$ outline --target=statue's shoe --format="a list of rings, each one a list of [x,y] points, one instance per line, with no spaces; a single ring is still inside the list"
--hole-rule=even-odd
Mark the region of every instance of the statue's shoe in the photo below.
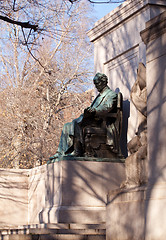
[[[59,157],[60,155],[60,153],[56,153],[56,154],[50,157],[49,160],[53,161],[52,160]]]
[[[77,157],[81,157],[81,153],[78,151],[75,150],[71,153],[66,155],[66,156]]]
[[[47,162],[47,164],[54,163],[55,162],[57,158],[61,157],[63,155],[60,153],[56,153],[55,155],[51,156]]]
[[[49,160],[47,161],[47,165],[51,163],[53,161]]]

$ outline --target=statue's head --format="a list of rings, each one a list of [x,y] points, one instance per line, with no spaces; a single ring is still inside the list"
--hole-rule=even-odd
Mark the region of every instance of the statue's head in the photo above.
[[[100,93],[107,85],[108,81],[108,79],[106,75],[101,73],[97,73],[94,78],[93,81],[95,85],[95,86]]]

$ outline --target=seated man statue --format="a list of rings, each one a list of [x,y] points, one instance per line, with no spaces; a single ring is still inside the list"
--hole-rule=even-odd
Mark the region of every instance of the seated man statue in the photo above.
[[[54,156],[50,158],[49,162],[54,162],[57,157],[63,156],[70,155],[78,157],[86,156],[86,154],[84,146],[85,142],[84,135],[84,130],[86,126],[96,125],[96,127],[100,123],[102,118],[110,113],[116,113],[117,103],[117,94],[108,87],[107,82],[108,84],[108,79],[105,74],[97,73],[93,80],[95,86],[99,93],[92,103],[91,106],[85,109],[83,114],[82,114],[76,119],[69,123],[66,123],[63,128],[57,152]],[[112,151],[116,153],[118,152],[117,135],[117,130],[113,120],[110,124],[106,123],[105,127],[106,133],[106,143]]]

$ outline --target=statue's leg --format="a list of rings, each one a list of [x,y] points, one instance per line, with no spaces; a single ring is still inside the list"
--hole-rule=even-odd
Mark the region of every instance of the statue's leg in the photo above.
[[[74,127],[74,151],[73,155],[78,156],[82,156],[83,152],[83,146],[82,142],[83,144],[82,128],[80,124],[81,123],[79,123],[76,121],[75,120]]]
[[[52,162],[55,162],[56,158],[57,158],[66,154],[66,153],[73,144],[73,140],[74,130],[73,122],[69,122],[69,123],[64,124],[60,139],[60,140],[57,152],[54,156],[50,157],[50,161]]]
[[[82,151],[82,129],[80,125],[81,122],[83,117],[83,113],[79,118],[75,119],[71,122],[67,123],[63,126],[63,128],[59,144],[57,152],[54,156],[50,157],[50,160],[46,163],[55,162],[58,157],[69,154],[76,155],[80,155],[80,154]]]

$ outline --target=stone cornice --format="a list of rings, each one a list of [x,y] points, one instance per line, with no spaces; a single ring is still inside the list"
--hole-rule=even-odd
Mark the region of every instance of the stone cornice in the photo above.
[[[128,0],[126,1],[118,7],[112,11],[104,17],[95,23],[95,25],[88,33],[88,37],[89,37],[91,42],[93,42],[100,37],[110,31],[118,25],[125,21],[126,20],[131,17],[135,14],[140,11],[148,5],[150,4],[164,6],[166,7],[166,3],[165,0]]]
[[[164,12],[158,16],[154,18],[146,23],[146,29],[141,32],[141,36],[144,43],[147,44],[148,42],[157,38],[161,35],[165,33],[166,31],[166,11]]]

